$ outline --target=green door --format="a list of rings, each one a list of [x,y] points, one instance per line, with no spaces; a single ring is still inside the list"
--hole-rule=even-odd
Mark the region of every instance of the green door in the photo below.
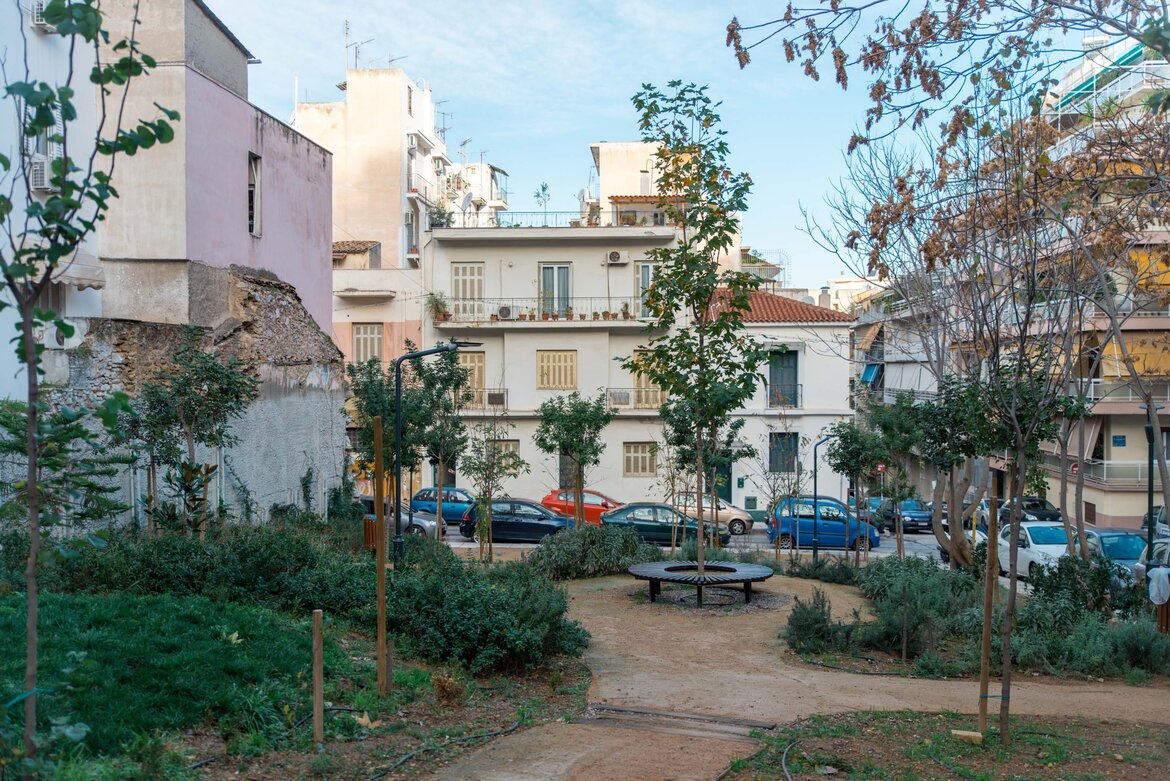
[[[726,465],[718,467],[715,474],[716,484],[716,491],[718,496],[730,505],[731,502],[732,488],[731,465]]]

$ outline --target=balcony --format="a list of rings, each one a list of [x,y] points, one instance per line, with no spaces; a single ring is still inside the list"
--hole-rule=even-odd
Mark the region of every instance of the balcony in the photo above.
[[[462,327],[472,325],[479,327],[593,328],[617,328],[642,329],[646,324],[639,319],[641,312],[641,300],[636,297],[602,297],[560,298],[534,297],[536,298],[449,299],[447,312],[435,315],[435,327],[440,328]]]
[[[608,388],[606,392],[607,404],[612,408],[619,410],[644,410],[656,413],[668,396],[662,389],[656,387],[642,388]]]
[[[1078,470],[1082,470],[1087,481],[1106,484],[1111,487],[1142,488],[1147,487],[1148,465],[1147,460],[1133,461],[1123,461],[1088,459],[1078,462],[1071,456],[1068,460],[1067,473],[1071,479],[1075,477]],[[1059,454],[1044,453],[1044,463],[1046,467],[1060,475],[1062,467]],[[1157,491],[1160,484],[1157,465],[1155,462],[1154,473],[1154,481]]]
[[[413,173],[410,178],[410,182],[408,190],[408,197],[419,200],[428,205],[430,205],[436,202],[438,193],[435,183],[418,173]]]
[[[504,388],[469,388],[468,396],[463,409],[472,412],[506,412],[508,408],[508,390]]]
[[[802,384],[779,384],[767,386],[768,398],[768,407],[774,409],[781,408],[802,408]]]
[[[671,227],[666,218],[660,211],[645,211],[623,210],[612,220],[602,221],[596,217],[592,220],[576,211],[568,212],[559,211],[519,212],[503,211],[489,215],[474,213],[457,213],[452,216],[451,225],[441,226],[458,229],[473,228],[557,228]]]
[[[1095,402],[1111,402],[1135,404],[1141,404],[1145,402],[1144,398],[1130,382],[1123,380],[1091,380],[1086,387],[1078,388],[1076,384],[1071,384],[1067,390],[1070,395],[1078,394],[1083,391],[1088,399]],[[1152,398],[1155,403],[1161,403],[1170,404],[1170,380],[1147,380],[1145,384],[1152,393]]]
[[[896,403],[898,395],[902,395],[909,394],[915,402],[926,402],[935,400],[938,394],[934,391],[905,389],[897,388],[885,388],[881,390],[883,404],[892,404]]]
[[[332,283],[334,296],[345,299],[387,300],[396,297],[395,280],[396,271],[392,269],[334,269]]]

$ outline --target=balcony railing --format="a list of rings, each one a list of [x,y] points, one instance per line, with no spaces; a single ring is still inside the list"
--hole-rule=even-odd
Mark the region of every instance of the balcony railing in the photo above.
[[[624,210],[614,217],[590,218],[575,211],[571,212],[554,211],[524,212],[501,211],[492,213],[465,212],[452,214],[449,224],[433,224],[435,228],[471,229],[476,228],[591,228],[648,226],[653,227],[668,227],[665,216],[661,212]]]
[[[638,317],[641,313],[641,303],[638,297],[589,297],[569,298],[549,296],[532,298],[451,299],[448,304],[449,310],[445,315],[436,315],[436,322],[440,323],[449,321],[459,323],[477,322],[579,322],[624,321],[633,324],[639,322]]]
[[[1082,470],[1086,479],[1118,486],[1146,486],[1149,465],[1147,461],[1124,461],[1087,459],[1080,461],[1070,457],[1067,462],[1066,472],[1073,478],[1078,470]],[[1045,453],[1044,458],[1045,465],[1060,473],[1062,466],[1059,454]],[[1154,478],[1155,486],[1160,484],[1157,467],[1155,464]]]
[[[1145,399],[1141,394],[1139,389],[1126,380],[1092,380],[1085,386],[1080,387],[1076,384],[1070,384],[1067,391],[1071,396],[1083,393],[1089,400],[1096,401],[1132,403],[1144,403]],[[1149,380],[1145,384],[1152,393],[1153,401],[1170,403],[1170,381],[1164,380]]]
[[[882,402],[885,404],[894,404],[898,396],[904,394],[908,394],[917,402],[933,401],[938,394],[934,391],[905,389],[893,388],[884,388],[882,391]]]
[[[467,390],[467,394],[464,408],[473,411],[508,411],[508,390],[504,388],[472,388]]]
[[[659,388],[607,388],[607,402],[610,407],[622,410],[657,410],[665,401],[667,397],[665,392]]]
[[[768,393],[768,408],[802,408],[802,384],[783,384],[769,385],[767,389]]]
[[[436,200],[437,190],[435,183],[418,173],[414,173],[411,178],[409,194],[420,197],[427,203],[432,203]]]

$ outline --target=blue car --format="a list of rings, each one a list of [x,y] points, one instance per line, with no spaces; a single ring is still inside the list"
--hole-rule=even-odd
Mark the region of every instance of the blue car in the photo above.
[[[475,498],[470,492],[462,488],[444,487],[442,513],[445,523],[460,523],[466,513],[475,503]],[[414,511],[437,515],[438,497],[436,488],[426,488],[417,492],[411,500],[411,506]]]
[[[827,497],[800,496],[781,500],[768,526],[769,540],[775,543],[778,536],[780,549],[805,548],[812,546],[815,531],[818,547],[850,549],[862,548],[869,549],[880,547],[880,537],[875,527],[849,513],[847,506],[839,500]]]
[[[880,521],[886,528],[895,529],[896,523],[896,512],[900,509],[903,531],[930,531],[933,523],[933,510],[925,503],[916,499],[908,499],[901,502],[899,509],[894,501],[887,499],[881,506],[875,515],[880,516]],[[875,523],[879,519],[874,517]]]

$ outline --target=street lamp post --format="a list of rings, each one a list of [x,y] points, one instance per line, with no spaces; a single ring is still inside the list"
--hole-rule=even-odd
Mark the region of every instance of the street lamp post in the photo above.
[[[813,447],[813,557],[814,561],[818,559],[819,553],[819,518],[820,512],[818,486],[818,447],[836,437],[831,434],[816,442]],[[847,539],[848,524],[846,527],[846,537]]]
[[[401,367],[403,361],[456,350],[465,346],[477,346],[478,343],[456,340],[441,344],[435,347],[407,353],[396,359],[394,363],[395,385],[395,438],[394,442],[395,462],[395,488],[397,495],[394,504],[395,532],[393,549],[394,563],[396,569],[401,565],[404,551],[404,541],[402,536],[401,515],[401,481],[402,471],[401,467],[402,405],[402,390]]]
[[[1157,520],[1154,515],[1154,494],[1153,479],[1155,456],[1156,433],[1152,422],[1148,421],[1144,427],[1148,444],[1147,504],[1147,555],[1152,561],[1153,544]],[[1144,404],[1139,407],[1149,413],[1151,406]],[[1162,405],[1155,405],[1152,410],[1155,412],[1163,409]]]

